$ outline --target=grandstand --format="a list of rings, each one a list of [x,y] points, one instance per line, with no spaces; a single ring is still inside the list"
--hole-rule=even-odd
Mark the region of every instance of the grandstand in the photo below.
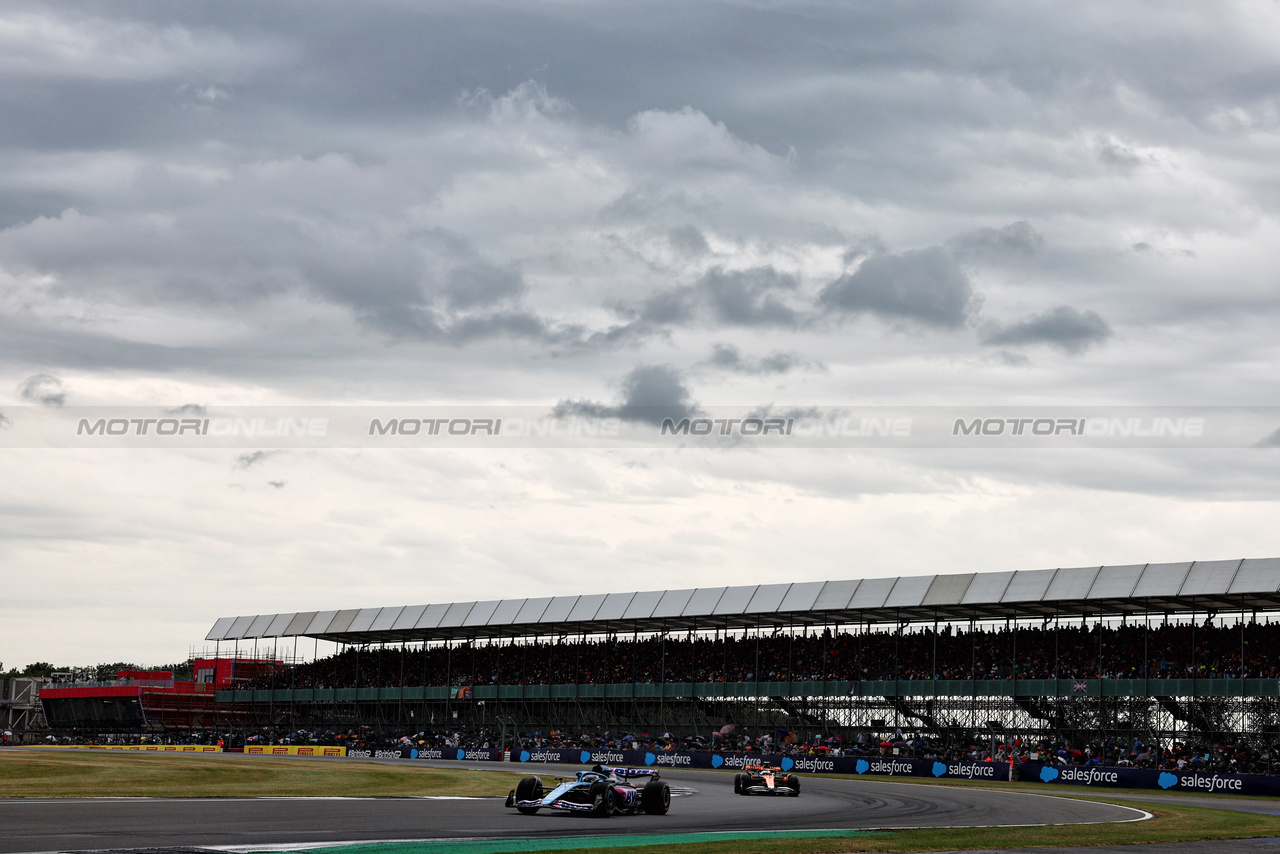
[[[251,683],[217,692],[215,710],[227,719],[273,727],[475,728],[503,719],[523,730],[707,733],[729,722],[746,731],[803,730],[844,737],[878,737],[899,730],[958,744],[997,732],[1070,743],[1113,741],[1280,742],[1280,596],[1280,558],[1268,558],[877,578],[413,605],[228,617],[218,620],[206,638],[237,657],[246,646],[311,640],[317,660],[263,674]],[[334,644],[334,655],[319,657],[319,641]]]
[[[1243,742],[1280,754],[1280,558],[1271,558],[839,580],[296,612],[219,618],[207,636],[215,654],[196,669],[201,686],[130,686],[142,708],[87,717],[84,697],[68,695],[66,710],[45,706],[51,727],[101,732],[171,729],[415,732],[496,730],[497,721],[521,733],[672,733],[675,738],[708,734],[732,723],[742,733],[804,732],[806,740],[891,738],[897,732],[950,745],[980,743],[1000,731],[1029,742],[1075,745],[1145,743],[1219,745]]]

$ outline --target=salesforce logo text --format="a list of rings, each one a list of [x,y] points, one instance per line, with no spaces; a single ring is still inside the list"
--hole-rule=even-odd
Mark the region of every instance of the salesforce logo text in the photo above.
[[[1096,768],[1084,768],[1067,767],[1059,769],[1059,778],[1064,781],[1082,783],[1089,785],[1095,783],[1118,784],[1119,776],[1118,772],[1101,770]]]
[[[105,419],[101,418],[92,422],[88,419],[79,419],[76,435],[100,436],[149,435],[165,436],[266,437],[323,437],[328,435],[329,418],[141,418],[127,419],[121,418]]]
[[[1205,419],[1201,417],[1169,417],[1135,418],[1061,418],[1057,419],[1043,418],[976,418],[968,422],[963,419],[955,419],[953,426],[952,436],[989,436],[1012,435],[1055,436],[1062,435],[1101,438],[1204,437]]]
[[[995,778],[995,766],[991,763],[982,763],[980,764],[956,764],[947,766],[946,773],[949,776],[959,777],[972,779],[980,777]]]
[[[660,765],[681,766],[691,766],[692,761],[692,757],[687,755],[658,753],[653,755],[654,759],[652,764]]]
[[[527,761],[544,762],[558,762],[562,761],[561,753],[558,749],[553,751],[529,751]]]
[[[622,763],[626,761],[625,755],[621,753],[603,751],[590,753],[589,760],[591,763],[602,764]]]
[[[418,748],[416,759],[428,759],[437,760],[445,758],[443,751],[435,748],[430,749]]]
[[[1242,789],[1242,780],[1216,776],[1202,776],[1196,775],[1180,777],[1177,784],[1177,788],[1201,789],[1212,791],[1232,790],[1237,791]]]
[[[473,750],[458,750],[458,759],[471,760],[486,760],[490,759],[489,750],[485,749],[477,749]]]
[[[794,768],[798,770],[821,772],[834,772],[835,768],[835,764],[833,760],[802,758],[799,758],[794,761]]]
[[[869,762],[869,766],[867,770],[870,773],[895,775],[898,774],[911,774],[914,769],[912,763],[893,761],[887,761],[879,760]]]

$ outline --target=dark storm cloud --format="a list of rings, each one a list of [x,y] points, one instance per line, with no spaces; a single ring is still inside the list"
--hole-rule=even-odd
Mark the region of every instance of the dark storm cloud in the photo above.
[[[695,226],[686,224],[671,229],[668,234],[668,238],[673,248],[684,256],[693,257],[698,257],[706,254],[710,251],[710,247],[703,233]]]
[[[958,235],[947,242],[948,247],[956,256],[977,258],[988,257],[1029,257],[1039,251],[1044,242],[1044,236],[1027,221],[1019,221],[998,229],[992,228],[981,228]]]
[[[452,307],[466,309],[515,299],[525,292],[526,286],[518,271],[510,269],[504,269],[486,263],[472,263],[451,270],[442,289]]]
[[[784,374],[795,370],[813,368],[813,364],[794,353],[777,351],[758,359],[745,358],[735,345],[718,343],[713,345],[713,352],[707,363],[712,367],[730,372],[751,375],[761,375]]]
[[[1005,326],[994,324],[983,334],[983,344],[995,346],[1011,346],[1043,344],[1056,347],[1070,354],[1077,354],[1092,346],[1103,343],[1113,334],[1109,325],[1095,312],[1088,310],[1082,312],[1072,307],[1063,305],[1037,315],[1033,315]]]
[[[65,405],[69,390],[59,378],[48,374],[41,373],[30,376],[20,383],[17,390],[24,400],[44,406],[59,407]]]
[[[2,412],[0,412],[0,428],[4,428],[11,427],[12,423],[10,419]]]
[[[924,249],[871,255],[856,270],[828,284],[819,295],[819,307],[833,313],[871,314],[890,321],[906,321],[937,328],[952,329],[963,326],[976,306],[977,300],[969,279],[950,254],[937,246]]]
[[[691,417],[699,412],[680,371],[668,365],[649,365],[636,367],[622,380],[618,402],[610,405],[584,400],[575,401],[563,400],[555,407],[554,414],[558,417],[577,415],[591,417],[617,417],[629,421],[659,425],[663,419]]]

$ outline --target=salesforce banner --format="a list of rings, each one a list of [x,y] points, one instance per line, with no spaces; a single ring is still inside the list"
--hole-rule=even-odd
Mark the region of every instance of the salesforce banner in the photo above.
[[[384,759],[448,760],[467,761],[503,761],[503,751],[489,748],[445,748],[406,747],[375,749],[348,749],[347,754],[348,758],[366,759],[371,758]]]
[[[1176,772],[1141,769],[1091,766],[1058,766],[1027,763],[1019,767],[1019,781],[1056,784],[1160,789],[1174,791],[1212,792],[1245,795],[1280,795],[1280,778],[1258,775],[1219,774],[1207,772]]]

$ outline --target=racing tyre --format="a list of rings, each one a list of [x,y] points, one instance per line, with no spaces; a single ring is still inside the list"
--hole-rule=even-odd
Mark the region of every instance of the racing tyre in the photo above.
[[[521,779],[515,790],[514,795],[514,801],[541,800],[544,796],[543,787],[539,777],[533,776]],[[516,807],[521,814],[533,814],[537,812],[538,807]]]
[[[641,808],[646,814],[655,815],[663,815],[667,813],[670,807],[671,795],[670,788],[667,783],[659,780],[650,780],[641,792]]]
[[[800,782],[799,778],[793,775],[788,775],[783,782],[783,786],[791,789],[793,793],[793,796],[799,796],[800,792]]]
[[[603,781],[594,782],[589,791],[590,802],[592,806],[591,815],[600,818],[606,818],[612,816],[614,805],[614,790],[611,784]]]
[[[742,795],[746,793],[746,789],[749,782],[749,775],[742,773],[737,773],[734,777],[734,794]]]

